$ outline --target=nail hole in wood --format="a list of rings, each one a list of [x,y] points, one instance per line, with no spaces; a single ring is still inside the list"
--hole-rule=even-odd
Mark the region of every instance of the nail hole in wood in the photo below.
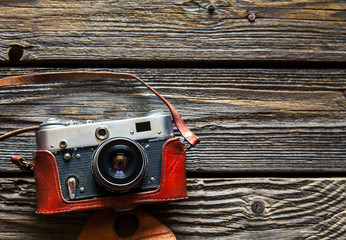
[[[215,6],[214,5],[210,5],[207,7],[210,14],[213,14],[215,11]]]
[[[255,21],[257,17],[255,13],[249,13],[247,17],[248,21],[252,22],[256,22]]]
[[[24,48],[22,46],[18,45],[11,45],[11,47],[8,52],[8,57],[10,62],[13,63],[18,63],[21,59],[23,55],[24,51]]]

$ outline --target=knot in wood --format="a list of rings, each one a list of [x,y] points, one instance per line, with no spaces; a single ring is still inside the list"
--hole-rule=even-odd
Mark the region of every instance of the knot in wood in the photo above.
[[[258,200],[255,201],[251,204],[251,208],[254,213],[259,214],[263,213],[265,207],[263,202]]]

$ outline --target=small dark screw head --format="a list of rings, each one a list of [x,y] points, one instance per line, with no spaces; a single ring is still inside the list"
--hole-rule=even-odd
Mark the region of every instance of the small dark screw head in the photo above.
[[[250,22],[254,22],[256,19],[256,14],[254,13],[250,13],[247,18]]]
[[[265,207],[263,202],[258,200],[255,201],[251,204],[251,208],[254,213],[259,214],[263,213]]]
[[[213,5],[209,5],[208,8],[209,13],[212,14],[215,10],[215,6]]]

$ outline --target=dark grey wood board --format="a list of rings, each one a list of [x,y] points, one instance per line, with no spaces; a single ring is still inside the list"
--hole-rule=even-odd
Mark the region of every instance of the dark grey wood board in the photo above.
[[[201,138],[201,144],[187,153],[187,170],[192,173],[213,172],[234,173],[238,172],[255,173],[339,172],[346,172],[346,101],[344,92],[346,85],[346,71],[342,69],[170,69],[97,69],[105,71],[117,71],[134,73],[150,84],[171,101],[179,111],[189,127]],[[150,110],[165,109],[159,100],[138,84],[126,81],[87,81],[85,82],[44,84],[29,86],[0,88],[0,132],[4,133],[22,127],[36,125],[50,117],[80,121],[89,119],[99,121],[140,116]],[[34,134],[24,134],[17,138],[10,139],[0,144],[0,166],[3,171],[18,171],[9,162],[9,157],[14,153],[30,158],[35,146]],[[53,69],[3,68],[0,72],[1,76],[54,71],[66,71],[72,69]],[[81,69],[84,71],[93,69]]]
[[[179,239],[258,239],[262,240],[281,239],[344,239],[346,234],[345,224],[346,218],[346,180],[342,178],[287,179],[279,178],[271,178],[215,179],[199,178],[197,179],[188,179],[188,200],[166,204],[152,205],[144,207],[150,212],[156,216],[172,230]],[[12,178],[0,178],[0,239],[76,239],[88,215],[87,213],[77,213],[54,216],[43,216],[35,215],[35,194],[33,177]]]
[[[211,1],[207,0],[153,1],[148,0],[132,1],[124,0],[120,1],[108,0],[59,1],[55,0],[39,1],[24,0],[20,1],[2,0],[0,4],[0,61],[44,61],[89,60],[122,61],[127,60],[156,61],[232,60],[253,61],[271,60],[288,61],[315,61],[344,62],[346,48],[345,39],[346,3],[342,0],[317,1],[273,1],[269,0],[261,1]],[[257,17],[252,22],[247,19],[252,13]]]
[[[179,111],[189,127],[201,138],[201,144],[187,152],[188,190],[189,200],[180,202],[144,207],[174,231],[179,239],[346,239],[346,185],[344,176],[346,168],[346,69],[342,68],[346,58],[346,2],[341,0],[315,1],[304,0],[222,1],[187,0],[177,1],[129,1],[99,0],[65,1],[55,0],[35,1],[23,0],[17,1],[1,0],[0,8],[0,77],[43,72],[89,70],[131,72],[141,77],[171,101]],[[149,110],[158,109],[166,111],[161,102],[139,85],[128,81],[111,82],[90,80],[85,82],[47,84],[0,88],[0,134],[19,128],[38,124],[49,117],[81,121],[88,119],[99,121],[140,116]],[[89,213],[78,213],[56,216],[39,216],[35,214],[36,202],[33,175],[20,173],[8,160],[13,153],[30,158],[35,146],[34,134],[25,134],[0,143],[0,239],[76,239]],[[267,176],[285,176],[286,178],[271,178]],[[85,64],[86,68],[78,68],[77,64]],[[115,66],[129,67],[120,69]]]

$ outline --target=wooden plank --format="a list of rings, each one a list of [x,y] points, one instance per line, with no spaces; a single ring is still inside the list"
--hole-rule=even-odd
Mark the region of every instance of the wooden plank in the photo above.
[[[232,60],[252,60],[321,61],[344,62],[346,49],[345,38],[346,29],[345,0],[314,1],[309,0],[299,1],[274,1],[270,0],[252,1],[216,1],[194,0],[170,1],[129,0],[117,1],[113,0],[61,1],[52,0],[42,1],[34,1],[24,0],[20,1],[2,0],[0,4],[0,61],[5,62],[31,61],[70,60],[103,60],[121,62],[128,60],[153,61]],[[256,16],[254,21],[247,20],[252,13]]]
[[[188,179],[189,200],[165,204],[148,206],[144,207],[174,231],[179,239],[258,239],[262,240],[279,239],[344,239],[346,235],[346,193],[346,178],[287,179],[273,178],[215,179],[199,179]],[[19,178],[0,178],[0,239],[61,239],[75,239],[86,219],[88,214],[77,213],[54,216],[39,216],[35,215],[34,181],[32,177],[23,177]]]
[[[108,70],[134,73],[141,77],[169,99],[182,115],[188,125],[201,139],[201,144],[187,153],[187,168],[189,172],[246,172],[250,173],[259,172],[344,172],[346,168],[346,100],[343,92],[346,85],[346,69],[323,69],[319,70],[293,69],[108,69]],[[88,81],[88,82],[45,84],[30,86],[0,88],[0,134],[22,127],[36,125],[51,117],[80,121],[88,119],[99,121],[140,116],[150,110],[159,109],[166,110],[158,99],[148,93],[146,89],[132,82],[122,82]],[[35,140],[33,134],[25,134],[20,137],[10,139],[0,144],[0,168],[4,171],[18,171],[9,162],[9,157],[13,154],[19,154],[31,159],[31,153],[35,148]],[[57,69],[44,69],[1,68],[0,72],[1,76],[38,72],[57,71]],[[70,69],[58,69],[65,72]]]

